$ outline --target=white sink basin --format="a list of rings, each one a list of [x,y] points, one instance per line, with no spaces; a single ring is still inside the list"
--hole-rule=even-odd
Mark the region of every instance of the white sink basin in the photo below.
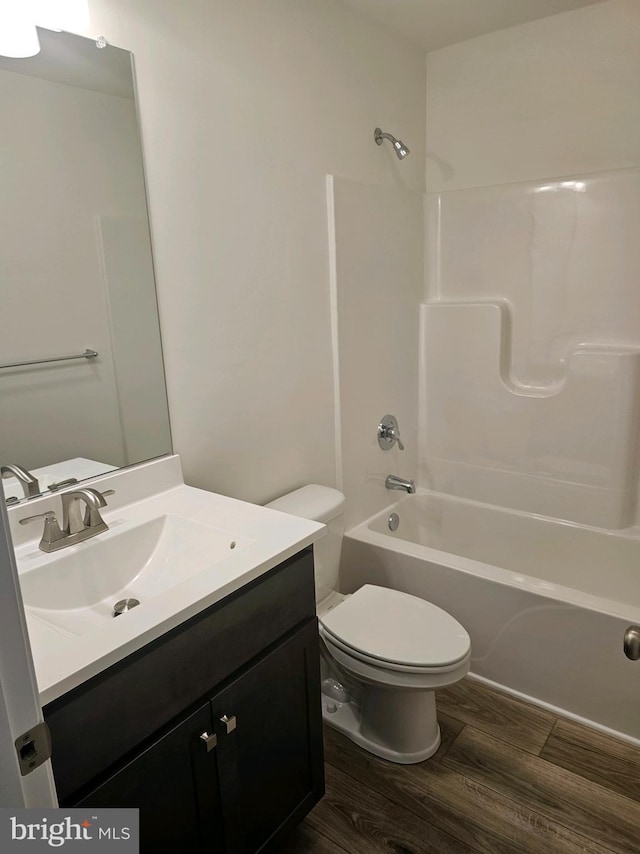
[[[54,493],[31,499],[28,503],[7,508],[41,703],[48,703],[246,586],[317,540],[326,530],[321,524],[184,485],[178,456],[169,456],[99,476],[89,485],[110,495],[101,515],[110,529],[86,541],[48,554],[38,548],[42,528],[37,524],[19,525],[24,516],[52,511],[61,519],[61,496]],[[119,599],[137,598],[141,604],[115,618],[112,611]]]
[[[177,515],[166,514],[121,531],[113,530],[57,553],[44,565],[24,574],[21,578],[22,595],[28,613],[71,635],[82,635],[114,618],[114,606],[120,600],[130,598],[139,600],[140,606],[173,587],[209,569],[253,541]],[[126,612],[117,619],[126,619],[130,612]]]

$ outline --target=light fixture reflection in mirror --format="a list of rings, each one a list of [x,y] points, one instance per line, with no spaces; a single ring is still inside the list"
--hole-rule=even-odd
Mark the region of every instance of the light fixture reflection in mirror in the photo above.
[[[88,28],[90,20],[88,0],[16,0],[16,2],[26,2],[31,4],[33,19],[38,26],[53,30],[73,32],[82,31]]]
[[[31,57],[39,52],[40,46],[33,16],[32,11],[28,3],[17,0],[0,0],[0,55],[8,57],[20,58]]]
[[[29,59],[0,58],[0,109],[4,118],[0,141],[0,314],[3,324],[0,346],[0,370],[0,465],[19,465],[37,475],[43,491],[69,478],[83,478],[172,452],[141,153],[130,53],[112,46],[97,49],[95,40],[39,28],[41,52]],[[20,485],[8,478],[3,481],[6,497],[24,498]],[[93,350],[96,358],[80,357]]]
[[[88,28],[90,19],[89,15],[88,0],[0,0],[0,55],[15,58],[25,58],[36,55],[41,50],[35,25],[57,31],[63,30],[72,32]]]

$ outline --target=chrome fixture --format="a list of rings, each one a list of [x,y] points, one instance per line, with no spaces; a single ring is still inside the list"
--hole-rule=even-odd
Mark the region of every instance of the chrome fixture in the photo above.
[[[200,738],[206,746],[207,752],[209,752],[214,749],[217,745],[217,735],[214,733],[210,734],[208,731],[204,731],[200,736]]]
[[[24,468],[18,465],[4,465],[0,467],[0,476],[3,478],[12,476],[19,480],[23,489],[25,498],[31,498],[40,494],[40,487],[37,478]],[[11,499],[7,499],[8,504]]]
[[[48,363],[73,360],[81,359],[83,358],[88,360],[95,358],[99,355],[97,351],[86,348],[84,353],[65,356],[61,356],[48,358],[0,364],[0,369],[4,369],[15,368]]]
[[[376,128],[374,131],[374,139],[377,144],[381,145],[384,139],[390,140],[392,144],[398,159],[402,160],[410,153],[410,149],[400,140],[399,140],[389,133],[382,132],[380,128]]]
[[[63,530],[71,535],[82,533],[88,530],[92,531],[91,536],[109,529],[98,511],[107,504],[103,494],[92,488],[86,487],[85,488],[75,489],[62,494]]]
[[[237,726],[237,720],[235,715],[229,716],[225,714],[220,718],[220,722],[225,726],[226,733],[229,734],[235,730]]]
[[[399,528],[400,520],[398,514],[394,512],[389,515],[388,520],[388,527],[390,531],[394,532]]]
[[[414,480],[405,479],[395,475],[387,475],[385,482],[385,486],[387,489],[405,491],[409,494],[415,494],[415,484]]]
[[[140,601],[135,598],[127,598],[119,601],[115,604],[113,612],[113,616],[117,617],[139,605]]]
[[[104,496],[114,494],[114,490],[108,490],[102,493],[93,488],[85,487],[62,494],[63,525],[61,529],[53,510],[20,519],[19,524],[24,525],[44,517],[44,530],[39,546],[42,551],[51,552],[79,543],[108,530],[108,526],[101,517],[100,509],[107,504]]]
[[[636,625],[632,625],[627,628],[624,637],[623,647],[625,655],[630,659],[635,661],[640,659],[640,627]]]
[[[66,487],[77,484],[79,482],[77,478],[71,477],[64,480],[58,482],[52,483],[48,486],[48,491],[57,491]]]
[[[401,440],[398,423],[396,419],[393,415],[388,414],[383,417],[378,426],[377,431],[379,447],[383,450],[390,450],[396,442],[400,451],[404,451],[404,446]]]

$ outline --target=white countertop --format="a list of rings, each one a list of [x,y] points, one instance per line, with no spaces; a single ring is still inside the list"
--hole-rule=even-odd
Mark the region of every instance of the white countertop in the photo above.
[[[31,608],[25,608],[41,703],[45,705],[255,579],[320,538],[325,533],[325,525],[177,483],[171,470],[157,468],[168,461],[179,474],[178,457],[170,457],[137,467],[121,471],[85,484],[101,490],[115,488],[116,494],[102,514],[110,530],[87,541],[52,554],[43,553],[38,547],[41,532],[39,524],[16,528],[18,519],[31,514],[57,508],[55,496],[34,500],[10,510],[11,523],[17,539],[24,540],[24,528],[35,528],[36,537],[16,544],[16,556],[19,575],[41,568],[67,551],[89,552],[93,542],[166,514],[172,514],[235,534],[243,539],[242,546],[207,569],[144,601],[138,607],[83,634],[75,635],[41,620]],[[145,497],[135,473],[150,467],[151,488],[168,487]],[[137,493],[138,500],[126,500]]]

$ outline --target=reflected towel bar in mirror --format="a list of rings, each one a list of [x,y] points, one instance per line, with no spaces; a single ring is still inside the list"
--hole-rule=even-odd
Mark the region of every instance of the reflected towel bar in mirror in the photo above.
[[[85,359],[93,359],[99,355],[97,351],[89,349],[87,349],[81,354],[56,357],[11,363],[0,364],[0,369],[13,368],[62,361],[72,360],[84,358]]]

